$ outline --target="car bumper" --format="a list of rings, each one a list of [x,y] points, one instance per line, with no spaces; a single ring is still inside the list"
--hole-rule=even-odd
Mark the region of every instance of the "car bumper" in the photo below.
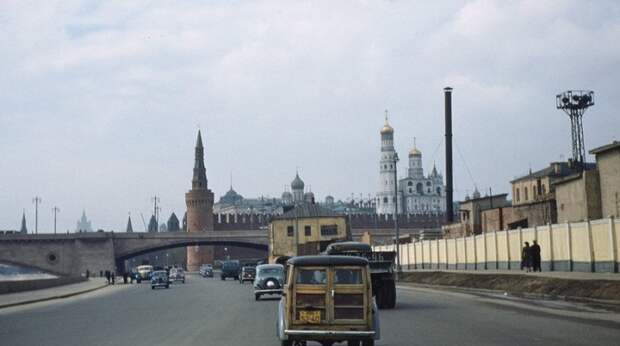
[[[285,335],[293,337],[307,337],[332,338],[343,339],[352,338],[356,339],[359,338],[373,338],[375,335],[375,331],[348,331],[326,330],[308,330],[286,329],[284,332]]]
[[[283,290],[284,289],[255,289],[254,291],[255,295],[256,293],[261,294],[282,294]]]

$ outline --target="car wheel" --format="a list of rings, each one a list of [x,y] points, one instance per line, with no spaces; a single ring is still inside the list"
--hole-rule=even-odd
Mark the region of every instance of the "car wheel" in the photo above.
[[[375,340],[373,339],[369,339],[367,340],[363,340],[362,342],[362,346],[374,346],[375,344]]]
[[[259,294],[255,294],[255,300],[258,301],[259,300],[261,295]]]
[[[224,281],[225,280],[225,276],[221,276],[221,280]]]
[[[347,342],[347,346],[360,346],[360,341],[358,340],[348,340]]]
[[[292,341],[290,340],[281,340],[281,346],[292,346]]]
[[[151,286],[151,287],[154,291],[155,287],[155,286]]]

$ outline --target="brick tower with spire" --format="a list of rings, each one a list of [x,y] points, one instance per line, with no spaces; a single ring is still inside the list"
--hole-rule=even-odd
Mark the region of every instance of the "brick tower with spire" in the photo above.
[[[208,187],[204,162],[204,149],[200,131],[199,129],[195,150],[195,163],[193,171],[192,185],[192,189],[187,192],[185,196],[187,209],[187,232],[212,232],[214,225],[213,211],[214,197],[213,192]],[[214,257],[214,250],[212,246],[193,246],[187,248],[187,269],[190,271],[198,271],[201,264],[208,263],[213,263]]]

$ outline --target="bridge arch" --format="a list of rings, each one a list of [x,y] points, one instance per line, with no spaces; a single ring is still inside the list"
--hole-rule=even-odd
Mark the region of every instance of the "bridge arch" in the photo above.
[[[168,249],[192,246],[231,246],[254,249],[268,251],[268,245],[264,244],[237,240],[185,240],[164,244],[160,244],[142,247],[140,248],[134,249],[126,253],[116,255],[115,260],[118,268],[122,268],[121,264],[125,261],[134,257],[154,252]]]

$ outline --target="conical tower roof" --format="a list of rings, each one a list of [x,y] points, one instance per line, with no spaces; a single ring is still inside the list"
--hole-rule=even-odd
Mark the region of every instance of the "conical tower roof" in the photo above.
[[[26,224],[25,211],[23,211],[22,219],[21,224],[20,233],[24,234],[28,233]]]
[[[126,229],[127,234],[128,233],[133,233],[133,228],[131,218],[129,215]]]

